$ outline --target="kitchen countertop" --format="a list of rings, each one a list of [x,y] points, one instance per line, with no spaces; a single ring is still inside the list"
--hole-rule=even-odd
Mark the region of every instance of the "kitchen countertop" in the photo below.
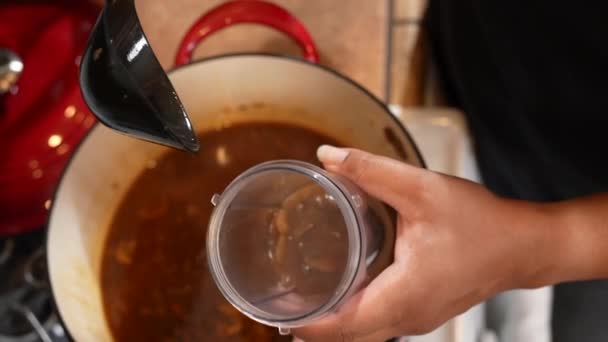
[[[422,87],[423,67],[421,55],[419,20],[422,15],[425,0],[358,0],[340,1],[318,0],[270,0],[295,14],[307,27],[318,47],[321,57],[321,63],[335,69],[357,81],[383,100],[402,105],[420,104]],[[184,0],[172,1],[150,0],[136,0],[138,14],[150,43],[165,69],[171,69],[178,44],[190,25],[201,15],[224,1],[218,0]],[[225,53],[259,51],[293,55],[299,55],[299,48],[286,36],[265,27],[243,24],[216,33],[194,51],[197,58]]]
[[[320,52],[322,63],[336,69],[363,84],[375,93],[381,95],[383,84],[383,64],[385,56],[385,43],[387,7],[387,1],[351,0],[346,4],[340,1],[312,0],[303,1],[293,0],[272,0],[294,14],[305,24],[316,43]],[[215,0],[189,0],[169,1],[144,0],[135,2],[146,34],[162,65],[167,69],[172,66],[174,55],[180,40],[190,25],[202,14],[223,1]],[[298,55],[299,49],[289,38],[268,28],[247,24],[243,24],[225,30],[212,36],[194,52],[197,58],[231,52],[243,52],[260,51]]]

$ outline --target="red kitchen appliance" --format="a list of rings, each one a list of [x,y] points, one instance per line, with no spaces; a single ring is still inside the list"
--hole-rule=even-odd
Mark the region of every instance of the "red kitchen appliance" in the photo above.
[[[78,69],[82,53],[99,11],[96,6],[85,1],[51,0],[45,1],[8,1],[0,4],[0,52],[15,58],[9,65],[0,65],[0,71],[10,67],[17,67],[21,73],[0,96],[0,143],[2,147],[0,157],[0,235],[13,235],[42,227],[46,222],[52,194],[63,169],[75,148],[95,121],[82,99],[78,83]]]

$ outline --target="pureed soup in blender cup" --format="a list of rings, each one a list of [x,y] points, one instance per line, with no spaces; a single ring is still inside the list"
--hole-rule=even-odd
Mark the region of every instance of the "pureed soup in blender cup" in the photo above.
[[[363,285],[377,275],[392,262],[395,231],[394,212],[382,203],[370,197],[349,181],[313,165],[298,161],[285,160],[263,163],[248,170],[235,179],[222,194],[214,196],[212,202],[216,206],[211,217],[208,231],[207,250],[211,273],[222,293],[237,309],[256,321],[279,328],[282,333],[288,333],[290,328],[306,325],[334,310]]]

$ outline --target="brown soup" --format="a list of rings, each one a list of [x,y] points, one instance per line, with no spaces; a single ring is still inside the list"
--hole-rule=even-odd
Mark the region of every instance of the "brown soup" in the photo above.
[[[296,159],[318,164],[314,154],[320,144],[341,145],[331,138],[305,128],[285,124],[265,123],[252,123],[237,125],[200,135],[201,151],[195,155],[171,150],[157,161],[150,161],[147,169],[133,183],[114,216],[104,250],[101,273],[104,308],[114,339],[119,342],[148,341],[291,341],[288,337],[279,336],[275,329],[258,324],[243,316],[224,299],[209,275],[205,247],[208,220],[212,210],[210,200],[213,194],[219,193],[239,174],[258,163],[279,159]]]

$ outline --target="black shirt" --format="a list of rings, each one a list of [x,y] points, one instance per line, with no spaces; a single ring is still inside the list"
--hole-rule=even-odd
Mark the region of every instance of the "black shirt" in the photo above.
[[[608,12],[586,2],[539,0],[517,1],[487,0],[431,0],[428,19],[434,50],[450,99],[466,112],[474,136],[484,183],[492,190],[502,195],[532,200],[558,200],[608,190],[608,122]]]
[[[529,0],[525,1],[481,0],[431,0],[427,15],[427,23],[432,49],[449,101],[465,111],[475,142],[475,148],[483,181],[488,188],[502,196],[539,201],[552,201],[608,191],[608,39],[608,13],[600,1]],[[553,327],[554,341],[608,341],[608,285],[602,281],[561,285],[555,289]]]

